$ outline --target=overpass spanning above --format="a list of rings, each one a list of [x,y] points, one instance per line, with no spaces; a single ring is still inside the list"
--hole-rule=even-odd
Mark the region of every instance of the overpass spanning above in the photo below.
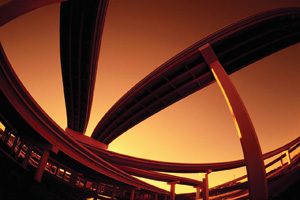
[[[129,129],[144,120],[163,109],[199,90],[213,83],[215,79],[199,50],[200,47],[209,43],[214,50],[220,62],[229,75],[256,61],[282,49],[297,43],[300,41],[300,31],[299,8],[289,8],[270,11],[252,16],[235,23],[218,31],[199,41],[178,54],[152,72],[138,83],[114,104],[111,108],[100,121],[93,132],[92,137],[103,143],[108,144]]]
[[[66,107],[67,117],[67,127],[72,130],[84,134],[89,120],[93,98],[94,88],[97,71],[100,48],[102,35],[108,2],[107,0],[103,0],[99,1],[68,1],[61,3],[60,28],[60,41],[61,65],[64,89]]]
[[[169,163],[137,158],[107,151],[107,145],[127,130],[154,114],[178,101],[216,81],[225,92],[224,96],[238,104],[240,100],[236,95],[232,97],[226,93],[227,88],[234,89],[230,82],[225,84],[223,80],[229,75],[254,62],[300,41],[300,8],[287,8],[268,11],[252,16],[231,25],[201,40],[180,53],[152,72],[129,91],[111,108],[98,124],[90,138],[83,135],[88,123],[93,96],[96,72],[102,34],[108,1],[97,0],[85,1],[76,0],[63,2],[58,0],[47,0],[41,4],[31,0],[23,8],[18,7],[19,0],[14,0],[0,7],[0,26],[25,13],[42,6],[57,2],[61,2],[60,34],[61,54],[61,63],[68,122],[68,127],[64,132],[42,109],[34,100],[16,75],[5,54],[4,49],[0,46],[0,96],[1,106],[0,121],[6,128],[1,134],[1,139],[11,147],[11,153],[22,152],[26,146],[22,164],[25,169],[31,159],[32,163],[37,162],[34,179],[40,181],[49,164],[59,166],[66,172],[71,172],[69,182],[78,186],[84,180],[83,187],[96,192],[94,199],[98,199],[101,187],[109,187],[114,191],[121,188],[131,189],[130,200],[135,198],[134,190],[157,194],[153,197],[158,200],[158,194],[175,199],[175,184],[191,185],[197,188],[196,198],[199,198],[201,186],[204,199],[208,199],[208,172],[231,169],[242,166],[247,167],[250,198],[261,197],[267,199],[267,188],[258,188],[255,184],[264,183],[271,175],[256,178],[250,169],[257,168],[264,173],[265,167],[269,167],[287,156],[288,165],[283,166],[276,174],[285,168],[294,161],[290,157],[290,153],[300,146],[299,137],[287,144],[266,154],[261,155],[259,143],[255,141],[246,141],[249,135],[255,136],[255,132],[247,133],[242,132],[241,142],[246,159],[221,163],[203,163],[197,164]],[[206,172],[206,177],[201,181],[165,174],[160,172],[183,172],[187,173]],[[172,188],[169,192],[137,179],[133,175],[168,182]],[[263,166],[258,166],[256,161],[263,163],[264,159],[278,155],[285,152],[282,156]],[[250,144],[259,145],[252,150],[257,150],[257,154],[248,154]],[[233,112],[238,120],[240,114],[246,116],[248,111]],[[40,154],[35,161],[32,157],[34,150]],[[214,71],[217,67],[224,69],[224,74]],[[229,107],[235,103],[229,102]],[[20,155],[16,153],[15,159]],[[114,199],[115,192],[111,194]],[[95,188],[94,183],[99,184]],[[240,124],[236,126],[243,128]]]

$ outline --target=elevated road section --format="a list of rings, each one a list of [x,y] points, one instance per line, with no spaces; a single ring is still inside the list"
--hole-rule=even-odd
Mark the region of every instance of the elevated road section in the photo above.
[[[94,91],[95,81],[97,70],[100,47],[104,23],[108,4],[108,0],[92,0],[86,1],[76,0],[61,2],[60,25],[60,39],[61,65],[63,80],[67,118],[67,128],[80,133],[85,132],[89,119]]]
[[[108,163],[90,151],[63,131],[42,109],[31,96],[20,81],[13,70],[0,43],[0,112],[0,121],[4,123],[8,130],[8,131],[16,133],[24,140],[32,146],[40,148],[42,153],[38,169],[35,173],[35,179],[40,182],[48,159],[53,158],[59,162],[71,168],[75,168],[76,171],[87,173],[89,177],[93,177],[102,182],[103,183],[112,184],[118,186],[124,186],[132,188],[138,188],[160,193],[168,194],[168,192],[139,180],[135,178],[114,166]],[[75,173],[73,175],[77,178]]]
[[[210,69],[198,49],[209,42],[220,62],[229,75],[256,61],[282,49],[297,43],[300,41],[300,8],[285,8],[265,12],[255,15],[237,22],[214,33],[194,44],[171,59],[155,70],[138,83],[121,98],[105,115],[100,121],[93,132],[92,137],[103,143],[108,144],[129,129],[144,120],[163,109],[201,89],[213,83],[215,79]]]

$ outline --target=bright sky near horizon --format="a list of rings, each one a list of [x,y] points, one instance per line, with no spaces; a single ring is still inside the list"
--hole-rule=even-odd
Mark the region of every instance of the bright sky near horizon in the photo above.
[[[101,118],[117,100],[139,81],[155,69],[172,57],[197,41],[223,27],[248,16],[262,11],[281,7],[300,6],[300,0],[235,1],[165,0],[155,0],[151,1],[143,0],[111,0],[108,7],[100,54],[94,98],[90,120],[86,134],[90,135]],[[212,85],[180,101],[151,117],[128,131],[110,144],[109,149],[121,153],[149,159],[176,162],[199,163],[229,161],[244,158],[237,133],[230,113],[221,92],[216,83]],[[289,142],[299,136],[300,120],[300,95],[299,91],[300,79],[300,68],[299,61],[300,43],[274,54],[239,71],[230,76],[237,88],[249,112],[256,130],[263,152],[270,151]],[[66,128],[66,115],[60,66],[59,37],[59,4],[54,4],[28,13],[12,21],[0,28],[0,40],[15,71],[27,89],[39,104],[62,128]],[[210,174],[210,187],[244,174],[244,168],[238,170],[214,173]],[[177,192],[194,192],[193,187],[177,187]],[[202,179],[198,174],[183,175],[195,179]],[[159,186],[169,190],[168,184],[153,182]]]

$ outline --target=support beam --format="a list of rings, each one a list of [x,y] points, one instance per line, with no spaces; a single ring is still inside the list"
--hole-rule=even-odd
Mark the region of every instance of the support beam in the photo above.
[[[27,146],[27,150],[24,158],[22,162],[22,166],[25,170],[27,168],[28,162],[31,156],[33,149],[33,145],[29,144]]]
[[[98,188],[97,186],[96,192],[94,198],[94,200],[97,200],[98,198],[98,196],[101,191],[102,186],[99,182],[98,184]]]
[[[44,151],[39,163],[38,167],[37,168],[35,173],[34,178],[37,182],[41,182],[42,176],[50,154],[49,151]]]
[[[131,192],[130,196],[130,200],[134,200],[135,193],[135,189],[132,189]]]
[[[175,200],[176,193],[175,192],[175,188],[176,184],[177,184],[181,181],[172,181],[174,182],[170,182],[166,184],[170,185],[170,200]]]
[[[206,173],[205,176],[205,178],[203,178],[202,191],[203,196],[203,200],[209,200],[209,190],[208,177],[208,173]]]
[[[234,85],[230,79],[228,75],[218,60],[218,58],[209,44],[206,44],[199,48],[199,52],[200,51],[213,74],[219,86],[222,91],[232,115],[240,138],[241,145],[243,150],[246,166],[248,178],[249,192],[250,199],[253,200],[259,199],[262,200],[268,200],[268,192],[266,178],[265,168],[264,163],[262,158],[262,154],[260,146],[255,130],[245,106]]]
[[[24,144],[24,142],[22,139],[21,142],[19,146],[18,147],[17,151],[15,155],[15,159],[18,160],[19,156]]]
[[[114,186],[112,190],[111,200],[112,199],[114,199],[116,194],[116,186]]]
[[[198,200],[200,199],[201,187],[202,186],[198,185],[193,187],[196,189],[196,195],[195,199]]]
[[[289,150],[286,150],[285,152],[287,159],[287,163],[290,164],[291,164],[291,159],[290,155]]]

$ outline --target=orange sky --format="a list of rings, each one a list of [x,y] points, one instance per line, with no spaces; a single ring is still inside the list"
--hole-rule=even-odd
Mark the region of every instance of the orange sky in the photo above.
[[[194,0],[123,0],[111,0],[108,8],[102,41],[94,98],[90,120],[86,135],[90,135],[97,123],[106,112],[117,100],[140,80],[163,63],[187,47],[211,33],[238,20],[258,12],[274,8],[292,6],[300,6],[300,1],[296,0],[238,1],[222,1],[212,0],[208,1]],[[242,151],[237,133],[229,111],[221,92],[216,83],[186,98],[137,125],[110,144],[109,149],[114,151],[139,157],[165,161],[202,163],[207,162],[217,162],[234,160],[243,158]],[[244,101],[254,124],[263,152],[267,152],[287,143],[299,136],[300,120],[300,95],[299,91],[300,79],[300,70],[299,61],[300,43],[270,56],[230,76]],[[66,126],[66,115],[60,66],[59,49],[59,4],[55,4],[34,11],[20,17],[0,28],[0,40],[14,69],[25,86],[40,105],[64,130]],[[209,174],[211,186],[244,174],[244,169],[215,173]],[[192,187],[178,187],[176,191],[180,192],[195,191]],[[188,174],[190,178],[201,179],[200,174]],[[167,184],[163,183],[157,185],[169,189]]]

